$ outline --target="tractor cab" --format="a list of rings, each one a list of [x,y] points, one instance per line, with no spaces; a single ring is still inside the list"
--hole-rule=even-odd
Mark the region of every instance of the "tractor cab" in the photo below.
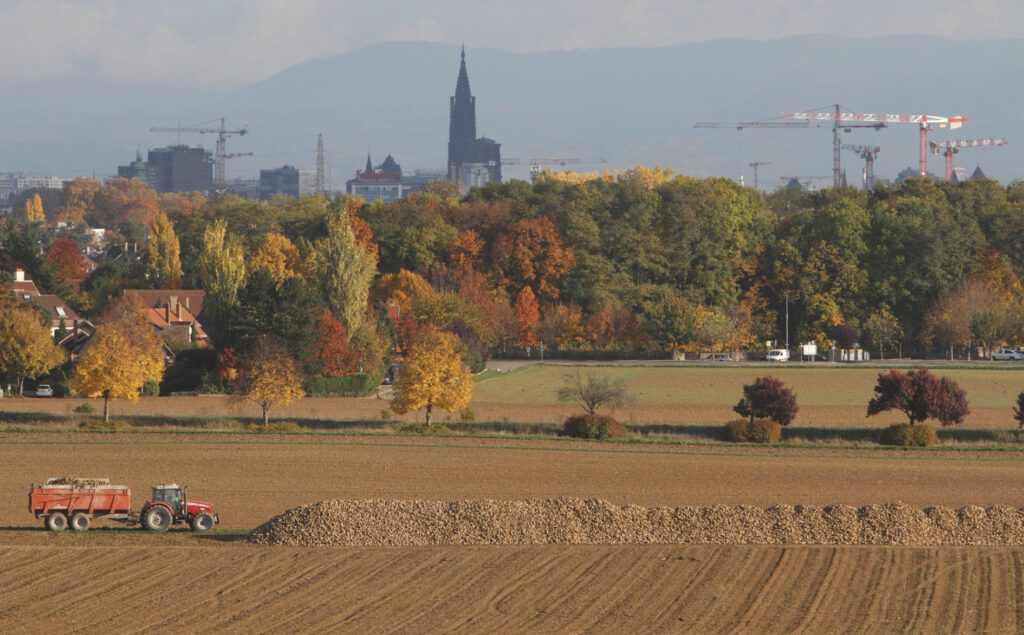
[[[175,516],[180,516],[182,511],[182,506],[187,497],[187,489],[174,484],[161,484],[152,486],[152,494],[151,503],[161,502],[167,505]]]
[[[140,515],[140,519],[144,527],[152,531],[164,531],[175,523],[186,523],[195,531],[207,531],[220,521],[212,503],[189,500],[186,487],[173,484],[160,484],[152,486],[152,498],[144,506]]]

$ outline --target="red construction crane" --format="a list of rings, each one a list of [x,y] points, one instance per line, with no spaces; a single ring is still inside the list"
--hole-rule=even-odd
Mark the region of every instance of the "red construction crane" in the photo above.
[[[813,121],[833,121],[835,126],[839,126],[841,122],[871,122],[885,125],[897,123],[915,124],[919,125],[919,176],[926,176],[927,169],[928,142],[927,137],[928,133],[933,127],[955,129],[960,127],[969,120],[963,115],[950,116],[885,114],[871,114],[842,112],[837,106],[836,111],[784,113],[783,118]]]
[[[871,189],[874,187],[873,164],[875,159],[880,151],[880,146],[869,146],[861,145],[843,144],[842,149],[850,150],[858,154],[865,162],[863,181],[865,189]]]
[[[933,154],[937,155],[942,154],[945,158],[945,181],[952,181],[954,172],[953,167],[953,157],[961,148],[972,147],[993,146],[1000,147],[1005,145],[1009,142],[1004,138],[982,138],[984,139],[964,140],[949,140],[936,143],[931,141],[930,145]]]

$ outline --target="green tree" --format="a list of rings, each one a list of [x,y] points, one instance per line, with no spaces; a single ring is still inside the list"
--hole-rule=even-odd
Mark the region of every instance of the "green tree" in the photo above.
[[[329,215],[327,219],[327,235],[314,245],[312,262],[326,305],[333,314],[342,318],[350,334],[360,329],[365,319],[370,286],[376,271],[376,258],[356,241],[349,214],[343,209]]]

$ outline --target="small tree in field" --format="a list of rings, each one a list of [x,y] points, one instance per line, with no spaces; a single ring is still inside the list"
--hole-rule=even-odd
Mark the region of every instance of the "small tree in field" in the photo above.
[[[931,418],[937,419],[944,426],[963,423],[964,418],[969,412],[965,392],[951,379],[937,377],[925,369],[903,373],[895,370],[879,374],[876,387],[874,389],[876,396],[869,401],[867,415],[870,416],[894,409],[902,412],[906,415],[911,426]]]
[[[472,374],[463,362],[458,338],[450,333],[429,329],[418,336],[410,346],[405,362],[399,371],[394,388],[395,395],[390,407],[399,415],[425,407],[426,427],[430,426],[434,406],[451,412],[465,408],[471,400],[473,387]]]
[[[1017,405],[1014,409],[1014,417],[1018,424],[1020,429],[1024,431],[1024,391],[1017,395]]]
[[[788,425],[795,417],[799,409],[795,394],[779,380],[773,377],[756,378],[753,384],[745,385],[743,389],[743,397],[732,410],[749,419],[752,426],[755,419],[768,419],[777,423],[782,426]]]
[[[257,339],[243,359],[242,374],[238,399],[249,401],[260,407],[264,428],[269,424],[269,412],[275,405],[286,405],[306,395],[301,386],[302,376],[297,363],[285,344],[278,338],[271,336],[264,336]]]
[[[596,415],[597,410],[602,406],[607,406],[613,409],[629,405],[634,401],[627,389],[624,381],[590,373],[582,374],[579,370],[574,374],[567,374],[564,378],[565,384],[556,391],[558,400],[564,402],[579,402],[588,415]]]

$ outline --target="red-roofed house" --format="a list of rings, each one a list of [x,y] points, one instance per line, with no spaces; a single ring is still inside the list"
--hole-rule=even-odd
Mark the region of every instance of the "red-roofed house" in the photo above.
[[[32,295],[36,296],[40,295],[40,291],[33,281],[26,279],[24,269],[16,269],[15,272],[13,289],[16,295]]]
[[[209,338],[193,313],[174,296],[169,296],[172,303],[161,307],[150,307],[143,309],[145,317],[150,321],[167,344],[172,344],[180,346],[195,346],[199,348],[205,348],[208,344]]]

